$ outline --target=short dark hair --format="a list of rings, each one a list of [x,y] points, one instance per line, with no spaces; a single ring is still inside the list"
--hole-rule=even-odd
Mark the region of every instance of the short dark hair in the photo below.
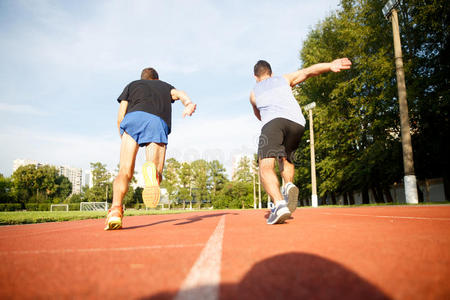
[[[263,60],[260,60],[255,64],[254,69],[254,75],[257,77],[261,77],[261,76],[266,74],[268,75],[272,75],[272,70],[270,65],[267,61]]]
[[[154,80],[159,79],[159,77],[157,71],[153,68],[149,67],[142,70],[141,75],[141,79],[146,80]]]

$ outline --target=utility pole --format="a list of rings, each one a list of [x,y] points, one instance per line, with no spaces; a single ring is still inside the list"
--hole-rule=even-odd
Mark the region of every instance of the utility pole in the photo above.
[[[400,3],[400,0],[389,0],[382,10],[385,17],[391,20],[393,32],[394,50],[396,70],[399,104],[400,115],[401,137],[403,154],[404,174],[404,183],[406,203],[411,204],[418,204],[418,197],[416,179],[414,168],[413,155],[408,112],[407,97],[404,71],[400,37],[398,19],[397,9]]]
[[[258,208],[261,209],[262,209],[261,191],[261,181],[259,171],[258,169],[258,194],[259,192],[258,197],[259,201]]]
[[[256,175],[254,168],[253,170],[252,174],[253,180],[253,190],[254,208],[255,209],[257,208],[256,201],[256,177],[255,179]]]
[[[318,207],[317,187],[316,178],[315,156],[314,141],[313,120],[312,110],[315,108],[316,104],[317,103],[313,102],[303,107],[305,108],[304,109],[308,111],[309,115],[310,135],[310,144],[311,166],[311,180],[312,188],[311,203],[312,207]]]

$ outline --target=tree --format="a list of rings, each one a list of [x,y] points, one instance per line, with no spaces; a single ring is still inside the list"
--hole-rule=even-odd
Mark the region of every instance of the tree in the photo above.
[[[87,201],[92,202],[102,202],[107,201],[112,198],[112,191],[111,174],[106,170],[106,165],[99,162],[91,163],[91,172],[93,180],[93,186],[87,190],[85,196]]]
[[[56,177],[56,181],[57,187],[56,193],[57,197],[62,198],[60,199],[65,199],[71,194],[72,190],[72,184],[67,177],[60,175]]]
[[[450,6],[446,0],[412,0],[410,1],[402,1],[399,11],[399,18],[402,37],[403,53],[406,70],[405,69],[408,97],[408,103],[410,112],[412,136],[416,176],[420,179],[442,177],[444,181],[444,185],[446,200],[450,201],[450,159],[448,155],[450,151],[449,143],[450,137],[449,115],[450,111],[450,29]]]
[[[217,160],[214,160],[208,163],[208,175],[210,179],[211,185],[211,195],[212,199],[215,199],[216,195],[216,193],[222,189],[223,189],[224,185],[227,181],[226,174],[225,175],[226,170],[222,164]]]
[[[166,165],[163,172],[163,180],[161,184],[161,187],[166,189],[168,193],[169,197],[169,207],[170,209],[170,204],[176,197],[178,193],[179,189],[179,178],[178,173],[180,170],[181,165],[177,160],[173,158],[169,158],[166,162]]]
[[[26,203],[32,201],[39,203],[42,202],[48,202],[56,196],[58,185],[56,181],[58,176],[58,172],[56,168],[48,165],[38,166],[30,164],[28,165],[19,167],[12,175],[13,185],[13,192],[19,201],[19,202]]]
[[[344,1],[340,2],[343,9],[331,15],[310,32],[301,52],[303,67],[340,57],[349,57],[353,63],[352,70],[339,73],[328,73],[308,80],[296,88],[296,93],[301,104],[305,104],[315,101],[317,106],[314,112],[316,143],[316,156],[318,175],[319,193],[322,197],[329,193],[336,193],[340,194],[351,193],[355,190],[383,189],[401,177],[400,168],[392,168],[388,170],[384,166],[399,160],[397,148],[401,145],[398,136],[392,133],[399,132],[398,111],[394,94],[395,90],[394,71],[392,67],[392,49],[389,25],[380,14],[382,3],[373,1]],[[309,168],[309,153],[299,150],[302,154],[298,165],[303,168]],[[302,142],[303,150],[310,147]],[[309,127],[304,135],[309,137]]]
[[[195,161],[191,163],[192,177],[193,187],[193,191],[192,193],[195,198],[194,198],[197,202],[198,209],[200,208],[203,200],[207,200],[209,197],[208,186],[209,188],[210,182],[208,176],[208,165],[207,161],[201,159]]]
[[[353,191],[360,190],[363,194],[363,199],[367,203],[370,191],[377,202],[392,201],[388,186],[403,179],[402,157],[396,81],[394,62],[391,24],[384,19],[381,10],[385,3],[373,0],[362,1],[342,0],[340,9],[318,24],[309,34],[300,53],[304,67],[339,57],[349,57],[353,63],[352,70],[336,74],[330,73],[309,79],[294,90],[301,105],[314,101],[318,103],[314,115],[319,192],[321,196],[329,195],[334,202],[336,194],[342,194],[351,204]],[[400,9],[401,32],[404,43],[404,57],[407,85],[416,173],[418,178],[443,176],[448,197],[449,160],[448,156],[449,126],[449,88],[448,17],[449,7],[445,1],[431,0],[421,1],[402,1]],[[307,184],[309,145],[301,141],[300,159],[297,163],[299,173],[303,176],[296,177],[297,183]],[[309,136],[308,124],[304,135]]]
[[[142,195],[143,189],[142,187],[137,187],[134,192],[133,198],[131,203],[134,204],[138,204],[143,203]]]
[[[0,173],[0,203],[9,203],[13,202],[13,198],[11,188],[12,190],[12,185],[11,178],[4,177],[3,174]]]
[[[183,162],[180,169],[179,170],[178,176],[179,180],[180,188],[178,195],[178,199],[181,199],[183,202],[183,209],[185,209],[186,205],[186,200],[188,201],[192,201],[192,192],[193,177],[191,165],[187,162]]]
[[[216,198],[212,203],[215,208],[249,208],[253,206],[252,183],[248,183],[237,181],[230,181],[225,184],[223,189],[219,192]]]
[[[252,176],[251,162],[249,157],[245,156],[241,157],[238,163],[238,165],[234,173],[233,178],[234,181],[247,182],[247,183],[252,182]]]

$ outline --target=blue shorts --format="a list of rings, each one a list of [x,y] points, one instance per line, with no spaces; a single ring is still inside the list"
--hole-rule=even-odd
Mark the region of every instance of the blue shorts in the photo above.
[[[168,144],[168,127],[164,120],[157,116],[146,112],[140,111],[134,111],[136,112],[127,113],[122,121],[120,125],[120,133],[123,134],[124,130],[128,134],[137,142],[140,147],[146,146],[147,144],[152,142],[157,143],[161,143]]]

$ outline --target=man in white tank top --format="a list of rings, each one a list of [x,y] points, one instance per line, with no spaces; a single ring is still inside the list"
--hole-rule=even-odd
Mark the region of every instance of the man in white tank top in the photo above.
[[[263,124],[259,141],[258,156],[261,178],[264,188],[275,204],[266,223],[271,224],[282,223],[289,218],[297,206],[299,190],[293,183],[295,169],[293,164],[294,154],[299,144],[304,131],[305,119],[297,102],[292,92],[292,87],[309,78],[329,71],[338,72],[351,68],[351,62],[346,58],[341,58],[328,63],[321,63],[281,76],[272,76],[271,65],[267,62],[260,59],[254,67],[254,75],[257,82],[250,95],[250,99],[255,115]],[[281,190],[274,168],[276,159],[278,159],[280,172],[285,184]]]

